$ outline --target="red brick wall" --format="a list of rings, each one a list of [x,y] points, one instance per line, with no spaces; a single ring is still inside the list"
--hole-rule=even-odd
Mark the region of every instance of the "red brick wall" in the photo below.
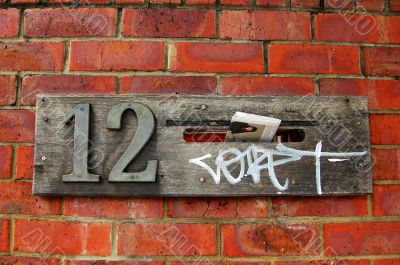
[[[287,265],[294,264],[400,265],[400,0],[123,0],[40,0],[0,0],[0,264],[120,264],[171,265],[216,263]],[[139,93],[171,93],[241,95],[364,95],[369,97],[372,148],[376,161],[374,169],[374,194],[370,196],[315,198],[197,198],[48,198],[31,196],[33,145],[34,141],[35,95],[37,91],[49,93],[83,93],[116,94]]]

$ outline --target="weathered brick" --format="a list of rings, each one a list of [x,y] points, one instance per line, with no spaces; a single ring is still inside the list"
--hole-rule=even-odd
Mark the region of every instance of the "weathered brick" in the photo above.
[[[220,37],[225,38],[252,40],[310,40],[311,36],[310,31],[310,17],[309,13],[303,12],[271,11],[251,10],[223,10],[219,19]]]
[[[315,92],[313,80],[310,78],[287,78],[265,77],[253,77],[241,76],[239,77],[227,77],[221,79],[221,84],[220,93],[226,95],[296,95],[305,95],[314,94]]]
[[[26,182],[22,182],[8,181],[6,182],[0,182],[0,213],[7,214],[16,214],[39,215],[55,215],[61,213],[61,205],[59,197],[42,197],[32,196],[32,183]]]
[[[118,4],[143,4],[144,2],[144,0],[116,0],[114,1]]]
[[[256,0],[256,5],[267,6],[279,6],[281,7],[286,5],[286,4],[285,0]]]
[[[390,6],[390,11],[399,12],[400,12],[400,1],[396,0],[389,0]]]
[[[109,0],[81,0],[80,3],[81,4],[108,4],[109,2]]]
[[[126,76],[120,78],[120,90],[121,94],[136,93],[161,93],[206,94],[212,94],[216,92],[216,84],[217,82],[215,77],[207,76]]]
[[[296,197],[277,197],[272,199],[274,215],[277,216],[364,216],[368,215],[367,196],[355,196],[353,197],[332,197],[326,198],[304,197],[300,198]]]
[[[352,0],[324,0],[324,6],[325,8],[334,9],[344,10],[348,10],[353,8]]]
[[[264,71],[263,45],[259,44],[223,43],[181,42],[179,43],[171,44],[169,50],[169,63],[168,68],[172,71],[185,72],[189,71],[198,72],[256,72],[260,73]]]
[[[52,4],[72,4],[76,1],[74,0],[47,0],[47,3]]]
[[[278,256],[293,255],[314,255],[319,253],[319,227],[316,225],[277,225],[255,224],[231,224],[222,226],[223,255],[228,256],[233,256],[237,257],[246,256]]]
[[[115,218],[158,218],[162,217],[163,210],[162,205],[162,200],[155,198],[153,199],[147,198],[92,198],[73,197],[64,199],[64,215],[71,216],[96,217]]]
[[[10,224],[9,220],[4,219],[0,219],[0,252],[7,252],[9,251],[10,233]],[[1,255],[0,257],[0,263],[1,261]]]
[[[164,45],[160,42],[151,42],[113,41],[109,42],[103,41],[73,41],[71,44],[71,55],[70,70],[81,70],[85,71],[106,70],[112,70],[116,71],[123,70],[159,70],[164,68]]]
[[[316,8],[320,7],[320,1],[318,0],[292,0],[291,2],[291,6],[294,7],[303,7],[312,8]]]
[[[364,10],[373,11],[383,11],[384,9],[384,0],[356,0],[356,9],[359,10],[366,11]]]
[[[345,46],[318,45],[310,44],[270,44],[268,53],[269,57],[268,64],[268,71],[271,73],[314,73],[337,74],[360,74],[359,63],[359,53],[357,47]]]
[[[327,14],[319,14],[315,16],[315,36],[317,40],[326,41],[355,42],[378,43],[400,43],[400,32],[397,30],[400,26],[400,17],[392,16],[384,16],[348,14],[325,13]]]
[[[216,0],[186,0],[186,5],[214,5]]]
[[[67,260],[66,263],[66,265],[164,265],[164,263],[162,262],[140,261],[138,262],[130,261],[119,261],[99,260],[82,261],[78,260]]]
[[[268,216],[267,207],[267,200],[262,198],[243,198],[239,199],[231,198],[216,198],[212,199],[194,198],[177,198],[168,200],[168,216],[174,218],[191,218],[195,217],[214,218],[264,218]]]
[[[36,8],[34,9],[27,9],[24,13],[24,35],[28,37],[74,37],[109,36],[115,36],[116,32],[117,14],[117,10],[113,8],[78,8],[74,9],[66,8],[50,8],[40,9]]]
[[[374,265],[400,265],[400,259],[379,259],[381,260],[376,260],[374,261]]]
[[[29,257],[9,256],[0,256],[0,264],[9,265],[59,265],[59,261],[55,259],[49,258],[41,258]]]
[[[36,94],[43,93],[49,94],[50,93],[64,94],[68,93],[91,94],[115,94],[116,90],[116,77],[110,76],[100,76],[70,75],[28,75],[23,78],[22,85],[21,104],[26,105],[34,105],[36,100]]]
[[[34,138],[35,130],[35,115],[34,111],[26,110],[0,110],[0,142],[33,142]]]
[[[342,95],[357,96],[368,96],[369,108],[379,110],[395,110],[400,109],[400,80],[386,80],[364,79],[322,79],[319,81],[320,87],[320,95],[325,96],[338,96]]]
[[[155,4],[173,4],[177,5],[181,3],[181,0],[150,0],[150,3]]]
[[[400,132],[399,128],[400,120],[400,115],[370,115],[370,124],[371,140],[371,144],[375,144],[392,145],[400,144]]]
[[[358,261],[352,260],[344,260],[333,259],[329,260],[323,260],[303,261],[283,261],[275,262],[275,265],[334,265],[370,265],[370,262],[367,260],[362,260]]]
[[[375,163],[373,167],[373,175],[375,180],[400,180],[400,149],[372,149],[372,155],[375,159]]]
[[[271,263],[267,261],[259,262],[243,262],[235,261],[237,262],[231,261],[222,262],[208,261],[206,262],[207,259],[203,259],[206,261],[202,262],[187,262],[189,261],[181,262],[172,262],[172,265],[268,265]]]
[[[220,0],[221,4],[226,5],[234,5],[245,6],[250,5],[251,1],[249,0]]]
[[[16,179],[32,179],[33,175],[34,153],[34,148],[31,146],[18,146],[16,150]]]
[[[14,8],[8,8],[6,9],[0,9],[0,38],[6,38],[13,37],[17,36],[19,28],[19,23],[20,13],[18,9]]]
[[[16,100],[16,78],[15,76],[7,75],[0,75],[0,105],[14,105]]]
[[[18,251],[36,253],[61,254],[74,255],[82,255],[105,256],[110,255],[110,238],[111,224],[89,223],[67,222],[40,220],[27,220],[17,219],[15,222],[14,250]]]
[[[16,42],[14,43],[0,43],[0,70],[21,71],[46,71],[46,70],[50,71],[63,70],[64,64],[64,44],[60,42]]]
[[[11,178],[12,176],[12,147],[10,146],[0,146],[0,179],[4,179]]]
[[[339,256],[348,255],[363,255],[394,254],[399,253],[400,249],[399,238],[400,222],[367,222],[365,223],[325,224],[324,226],[324,239],[325,255]]]
[[[209,38],[214,37],[215,31],[215,11],[211,10],[196,10],[182,9],[161,8],[157,9],[124,9],[123,14],[122,24],[123,22],[122,34],[127,37],[198,37]]]
[[[11,4],[34,4],[40,2],[37,0],[11,0],[11,2],[10,0]]]
[[[216,224],[172,224],[162,223],[158,224],[146,223],[126,223],[118,225],[118,255],[160,256],[190,256],[194,255],[199,256],[216,255]]]
[[[400,216],[400,185],[384,185],[382,186],[374,186],[373,197],[373,212],[374,216]]]
[[[400,61],[400,48],[394,47],[363,47],[364,57],[364,67],[366,75],[375,75],[396,76],[400,76],[400,66],[398,62]]]

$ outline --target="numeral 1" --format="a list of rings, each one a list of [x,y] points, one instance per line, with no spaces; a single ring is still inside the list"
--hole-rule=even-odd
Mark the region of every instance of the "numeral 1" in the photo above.
[[[89,130],[90,104],[79,104],[69,113],[67,115],[65,122],[69,123],[73,117],[74,119],[74,137],[73,160],[73,170],[71,174],[63,175],[61,180],[64,182],[99,182],[99,175],[90,174],[88,171],[88,158],[89,136]]]

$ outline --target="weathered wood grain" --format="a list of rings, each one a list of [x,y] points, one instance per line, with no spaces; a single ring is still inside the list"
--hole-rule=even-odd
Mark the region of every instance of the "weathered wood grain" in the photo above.
[[[228,123],[235,112],[240,111],[279,118],[287,128],[297,128],[305,131],[305,141],[296,143],[285,143],[286,146],[301,150],[314,151],[318,142],[322,140],[322,152],[357,152],[368,151],[367,155],[339,162],[330,162],[326,156],[321,158],[321,177],[322,195],[344,195],[372,193],[372,185],[367,102],[366,97],[230,97],[208,96],[73,96],[39,95],[37,101],[37,110],[33,191],[33,195],[126,196],[233,196],[284,195],[317,195],[315,157],[308,157],[275,167],[276,176],[282,185],[287,177],[290,185],[287,190],[279,191],[272,185],[267,169],[261,172],[261,183],[255,184],[250,176],[244,177],[242,181],[235,185],[228,183],[222,174],[220,184],[215,184],[209,173],[198,165],[189,163],[189,159],[211,154],[212,159],[203,160],[215,171],[216,167],[214,161],[219,152],[229,147],[234,147],[243,151],[253,144],[267,148],[275,149],[277,143],[188,143],[183,140],[184,129],[203,122],[219,125]],[[121,131],[107,130],[107,116],[113,106],[125,102],[138,102],[150,107],[156,119],[156,129],[149,143],[134,162],[129,165],[126,172],[142,171],[149,160],[159,160],[156,183],[109,183],[107,179],[111,169],[122,155],[134,136],[137,124],[135,116],[132,111],[127,111],[123,116]],[[100,175],[100,183],[70,183],[62,182],[62,176],[72,171],[73,130],[64,124],[65,114],[78,104],[87,103],[91,105],[90,139],[92,154],[90,158],[91,173]],[[231,171],[233,176],[237,176],[240,168],[236,162],[236,169]],[[275,156],[276,160],[284,158]]]

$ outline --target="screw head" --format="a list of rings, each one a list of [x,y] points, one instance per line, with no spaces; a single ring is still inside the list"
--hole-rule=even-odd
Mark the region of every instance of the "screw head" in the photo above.
[[[202,176],[200,179],[200,182],[204,182],[205,180],[204,176],[203,178]]]
[[[46,116],[44,116],[43,119],[45,122],[49,121],[49,118]]]
[[[360,125],[362,123],[358,120],[354,123],[356,123],[356,125]]]
[[[204,104],[203,104],[199,107],[203,110],[204,110],[208,107]]]
[[[286,112],[291,112],[291,108],[288,107],[284,110],[286,110]]]
[[[41,159],[43,161],[44,161],[48,158],[46,156],[42,156]]]

